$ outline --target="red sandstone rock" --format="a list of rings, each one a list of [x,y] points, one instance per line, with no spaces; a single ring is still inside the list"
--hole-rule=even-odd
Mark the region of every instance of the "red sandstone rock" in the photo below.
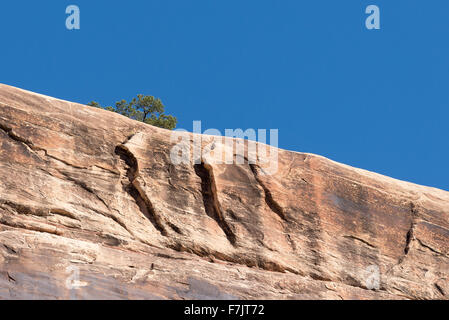
[[[263,161],[253,164],[208,164],[205,158],[202,164],[173,164],[170,158],[171,132],[134,121],[114,113],[40,95],[0,84],[0,299],[265,299],[440,299],[449,297],[449,193],[441,190],[415,185],[337,163],[316,155],[279,150],[279,166],[276,175],[263,175]],[[210,142],[211,137],[203,136],[203,147]],[[185,137],[193,141],[193,135],[185,133]]]

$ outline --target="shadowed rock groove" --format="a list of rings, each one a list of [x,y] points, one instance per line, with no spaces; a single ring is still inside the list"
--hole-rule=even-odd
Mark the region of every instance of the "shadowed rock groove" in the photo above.
[[[254,176],[256,180],[262,188],[264,191],[265,197],[265,201],[269,208],[275,213],[284,221],[288,221],[283,209],[274,199],[271,192],[261,180],[259,176],[258,169],[256,165],[254,164],[249,164],[249,165]]]
[[[125,162],[128,167],[127,171],[127,175],[129,183],[126,187],[126,191],[130,194],[135,201],[143,215],[151,222],[154,226],[163,236],[167,236],[167,232],[164,227],[159,216],[156,213],[152,203],[145,193],[142,189],[137,179],[139,175],[138,162],[134,155],[123,145],[118,145],[115,150],[115,154],[119,156],[121,160]]]
[[[418,212],[416,208],[414,203],[411,203],[410,206],[411,216],[411,220],[412,220],[410,228],[407,233],[406,236],[406,243],[404,249],[404,255],[400,258],[399,263],[400,264],[404,261],[408,254],[410,250],[411,246],[413,240],[415,240],[415,230],[417,222],[418,216]]]
[[[230,243],[235,246],[236,244],[236,237],[230,227],[224,219],[218,200],[215,181],[212,169],[213,168],[204,163],[196,164],[194,167],[196,173],[201,179],[201,185],[203,201],[206,213],[210,217],[216,221],[225,234]]]

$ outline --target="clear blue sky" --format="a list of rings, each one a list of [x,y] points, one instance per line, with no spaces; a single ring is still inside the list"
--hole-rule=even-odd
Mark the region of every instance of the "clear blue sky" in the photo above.
[[[307,0],[203,0],[55,1],[51,0],[31,1],[1,1],[0,8],[0,82],[83,104],[93,100],[109,105],[122,98],[129,99],[139,93],[161,97],[169,112],[179,118],[179,127],[192,130],[192,120],[202,120],[204,128],[216,128],[224,132],[224,128],[279,128],[279,147],[296,151],[316,153],[340,162],[417,183],[449,190],[449,0],[370,0]],[[65,27],[65,7],[71,4],[79,5],[81,12],[81,31],[68,31]],[[381,8],[381,30],[368,31],[365,27],[365,8],[372,3]]]

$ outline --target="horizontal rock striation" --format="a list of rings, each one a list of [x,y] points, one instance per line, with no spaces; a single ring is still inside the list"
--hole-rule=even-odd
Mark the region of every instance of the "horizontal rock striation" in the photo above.
[[[252,163],[245,158],[242,164],[215,164],[203,153],[195,163],[173,164],[171,150],[175,144],[170,131],[149,126],[110,112],[52,98],[0,84],[0,299],[448,299],[449,292],[449,192],[400,181],[337,163],[316,155],[278,150],[278,172],[272,175],[264,175],[264,158]],[[206,150],[214,138],[202,135],[202,145]],[[189,142],[198,139],[198,135],[182,133]],[[213,148],[227,147],[216,139]]]

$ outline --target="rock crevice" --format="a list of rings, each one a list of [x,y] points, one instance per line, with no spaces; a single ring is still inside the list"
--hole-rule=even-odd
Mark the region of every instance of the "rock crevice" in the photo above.
[[[124,145],[118,145],[115,150],[115,154],[119,156],[124,162],[127,166],[127,175],[129,182],[125,187],[126,190],[131,196],[135,201],[139,208],[141,212],[154,226],[163,236],[167,236],[167,232],[162,222],[162,220],[156,212],[152,203],[142,188],[138,180],[139,176],[139,171],[138,160],[128,148]]]
[[[211,218],[215,220],[225,234],[230,243],[234,246],[237,244],[237,240],[236,236],[227,222],[224,218],[218,199],[216,186],[213,172],[213,168],[209,165],[203,162],[199,164],[194,165],[196,174],[200,177],[201,181],[201,192],[203,199],[204,207],[207,215]]]

